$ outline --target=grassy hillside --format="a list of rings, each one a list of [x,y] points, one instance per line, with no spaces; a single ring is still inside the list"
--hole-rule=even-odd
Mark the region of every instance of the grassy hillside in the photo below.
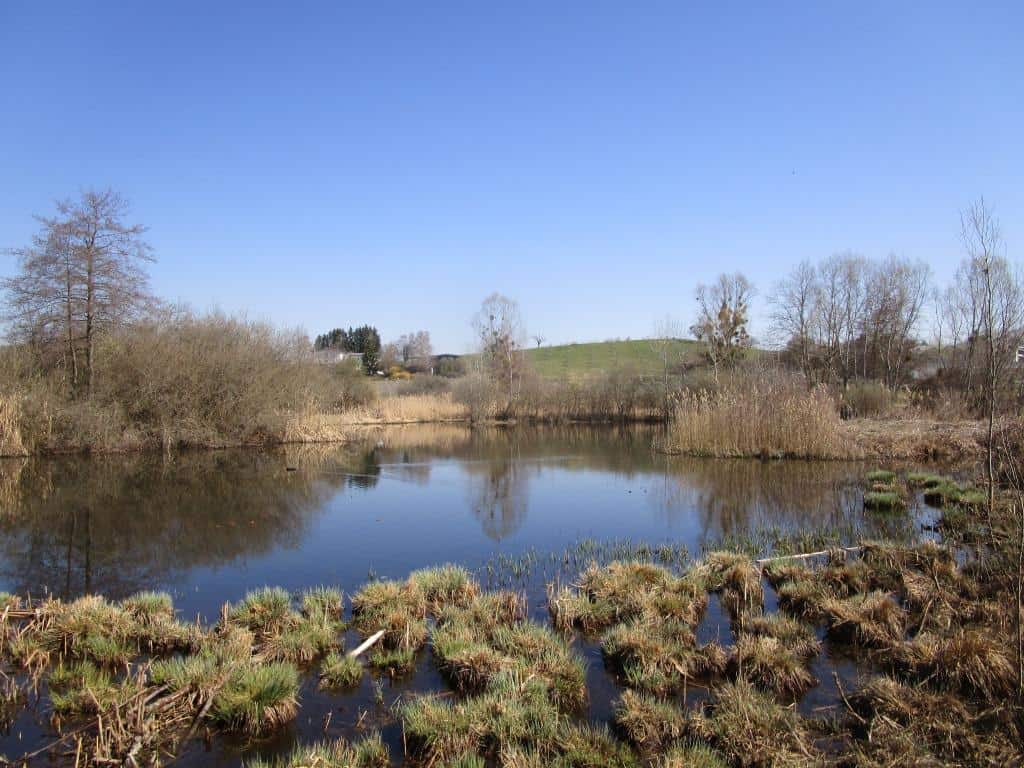
[[[534,367],[540,375],[550,378],[579,378],[607,371],[626,369],[634,373],[646,375],[660,375],[663,370],[663,363],[652,340],[641,340],[613,341],[563,345],[529,349],[527,354]],[[672,358],[677,365],[681,360],[696,361],[700,355],[700,347],[696,342],[688,340],[676,340],[672,342]]]

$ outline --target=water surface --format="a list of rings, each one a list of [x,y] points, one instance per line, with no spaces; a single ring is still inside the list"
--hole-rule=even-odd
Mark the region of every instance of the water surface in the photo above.
[[[893,526],[914,525],[930,511],[919,505],[900,517],[875,516],[862,512],[863,463],[697,459],[669,457],[652,452],[653,428],[486,428],[426,425],[373,430],[347,445],[296,446],[276,449],[21,460],[0,463],[0,589],[39,596],[49,593],[65,599],[92,592],[116,599],[143,589],[167,590],[183,617],[214,621],[222,605],[263,584],[297,591],[318,584],[339,585],[350,594],[372,577],[403,578],[413,569],[449,562],[464,564],[491,587],[511,585],[526,592],[533,618],[546,620],[545,583],[549,578],[571,578],[594,552],[642,541],[698,556],[703,547],[765,529],[787,532],[838,530],[849,536],[890,534]],[[357,691],[333,694],[317,690],[315,667],[303,683],[299,719],[271,739],[254,745],[221,738],[191,744],[181,764],[235,766],[251,753],[279,754],[295,743],[380,729],[398,763],[402,750],[401,730],[390,706],[414,692],[446,689],[427,647],[412,675],[396,680],[368,674]],[[573,643],[588,662],[589,705],[583,716],[596,723],[607,722],[620,685],[603,667],[597,639],[577,638]],[[43,699],[8,723],[0,750],[11,758],[45,744],[53,737]],[[826,648],[813,668],[822,683],[800,700],[801,712],[818,713],[838,700],[831,671],[852,680],[857,666]],[[733,642],[728,622],[714,597],[698,632],[701,641]],[[707,693],[693,689],[686,703],[691,705]],[[359,640],[348,632],[347,647]]]

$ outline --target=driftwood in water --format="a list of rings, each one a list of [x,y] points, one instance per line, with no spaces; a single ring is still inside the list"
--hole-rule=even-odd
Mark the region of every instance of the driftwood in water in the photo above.
[[[348,653],[347,656],[351,658],[356,658],[381,640],[385,634],[385,630],[380,630],[372,635],[356,648]]]
[[[793,559],[804,559],[821,556],[825,556],[835,551],[852,552],[858,552],[864,547],[860,546],[854,546],[852,547],[839,547],[830,549],[807,553],[779,556],[759,559],[755,561],[758,565],[762,566],[768,562]]]

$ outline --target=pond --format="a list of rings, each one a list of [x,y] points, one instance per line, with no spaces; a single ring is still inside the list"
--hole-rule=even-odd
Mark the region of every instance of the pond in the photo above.
[[[349,444],[160,455],[149,454],[8,461],[0,466],[0,588],[13,593],[69,598],[93,592],[117,599],[140,590],[168,590],[181,617],[215,621],[223,604],[265,584],[296,591],[319,584],[339,586],[350,594],[371,578],[403,578],[415,569],[450,562],[472,569],[485,586],[510,586],[525,591],[533,618],[547,621],[545,586],[550,579],[569,580],[590,561],[636,551],[639,542],[663,546],[681,561],[721,541],[732,542],[747,536],[830,531],[846,539],[888,535],[916,527],[932,513],[918,500],[897,519],[863,512],[863,463],[693,459],[653,453],[654,427],[469,428],[461,425],[423,425],[372,430]],[[435,666],[425,658],[407,679],[366,677],[357,692],[332,696],[317,690],[314,674],[304,683],[298,720],[282,733],[253,747],[223,739],[192,747],[182,763],[237,765],[245,752],[276,753],[293,744],[379,726],[394,755],[401,755],[401,732],[388,707],[408,692],[446,688]],[[618,685],[603,669],[597,641],[575,640],[589,664],[590,720],[606,722]],[[49,734],[42,706],[17,716],[0,746],[10,758],[44,744]],[[831,669],[850,675],[852,662],[822,656],[815,671],[822,684],[804,697],[800,707],[809,711],[836,698]],[[698,633],[728,641],[728,621],[714,602]]]

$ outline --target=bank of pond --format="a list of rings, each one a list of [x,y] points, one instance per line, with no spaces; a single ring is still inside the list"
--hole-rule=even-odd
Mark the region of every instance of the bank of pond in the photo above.
[[[1022,757],[1014,624],[1004,588],[984,557],[952,542],[919,540],[912,542],[862,541],[803,557],[791,553],[755,560],[749,551],[713,550],[694,560],[670,547],[594,552],[591,562],[523,590],[484,587],[477,575],[455,564],[414,571],[406,579],[370,580],[348,596],[336,587],[315,587],[297,594],[269,586],[223,608],[216,621],[184,623],[166,593],[143,592],[115,602],[92,595],[69,601],[2,596],[4,753],[12,764],[129,765],[169,764],[366,768],[391,765],[595,768],[603,766],[1018,764]],[[376,641],[357,657],[347,653],[369,639]]]

